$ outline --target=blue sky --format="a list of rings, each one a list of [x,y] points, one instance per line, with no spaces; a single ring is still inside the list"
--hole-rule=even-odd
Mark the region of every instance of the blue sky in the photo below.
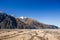
[[[60,0],[0,0],[0,11],[6,12],[7,14],[14,15],[18,17],[22,16],[31,17],[34,19],[46,24],[50,24],[58,26],[60,26]]]

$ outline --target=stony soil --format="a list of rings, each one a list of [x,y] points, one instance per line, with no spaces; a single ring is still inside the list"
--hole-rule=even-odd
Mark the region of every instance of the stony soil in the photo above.
[[[25,29],[23,30],[19,29],[21,30],[17,29],[12,30],[14,29],[5,29],[7,30],[3,29],[3,31],[1,28],[0,33],[0,40],[60,40],[60,29],[33,29],[29,30],[31,29]]]

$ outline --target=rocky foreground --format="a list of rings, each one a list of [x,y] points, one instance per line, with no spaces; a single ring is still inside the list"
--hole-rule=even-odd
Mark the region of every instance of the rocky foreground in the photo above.
[[[23,30],[19,29],[21,30],[17,29],[4,29],[2,30],[1,28],[0,33],[0,40],[60,40],[60,29],[25,29]]]

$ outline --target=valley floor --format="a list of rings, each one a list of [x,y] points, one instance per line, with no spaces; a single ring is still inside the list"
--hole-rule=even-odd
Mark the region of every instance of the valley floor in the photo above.
[[[0,40],[60,40],[60,29],[0,29]]]

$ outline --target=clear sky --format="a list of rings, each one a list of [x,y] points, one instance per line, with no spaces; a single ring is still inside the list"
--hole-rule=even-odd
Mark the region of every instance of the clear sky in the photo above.
[[[18,17],[23,16],[30,17],[34,18],[34,19],[47,24],[52,24],[53,25],[60,26],[60,0],[0,0],[0,11],[6,12],[7,14],[14,15]]]

